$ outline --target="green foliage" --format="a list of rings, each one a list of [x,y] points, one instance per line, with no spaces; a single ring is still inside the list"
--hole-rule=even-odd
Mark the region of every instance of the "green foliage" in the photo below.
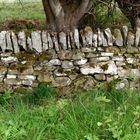
[[[31,102],[24,102],[23,96],[19,97],[15,97],[6,107],[4,105],[0,110],[0,140],[47,140],[45,139],[54,140],[107,140],[139,140],[140,134],[140,94],[136,91],[132,89],[118,90],[112,89],[96,88],[87,92],[78,92],[74,98],[62,99],[55,100],[54,93],[51,88],[46,85],[40,85],[38,89],[31,94],[30,97],[35,97],[31,100],[39,100],[40,104],[31,104]],[[40,99],[45,99],[41,103]],[[46,104],[43,103],[46,102]]]

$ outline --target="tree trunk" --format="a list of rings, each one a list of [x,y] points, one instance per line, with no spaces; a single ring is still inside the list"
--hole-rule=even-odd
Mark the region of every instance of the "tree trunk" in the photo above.
[[[77,28],[78,24],[78,23],[85,13],[88,12],[88,11],[92,5],[91,0],[57,0],[42,0],[43,5],[46,17],[47,23],[47,29],[51,32],[61,32],[61,31],[65,32],[69,32],[74,29]]]

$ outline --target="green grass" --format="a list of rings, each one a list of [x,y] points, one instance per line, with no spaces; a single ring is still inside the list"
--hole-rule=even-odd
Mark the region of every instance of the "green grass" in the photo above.
[[[116,90],[112,89],[108,90],[101,88],[97,88],[86,92],[82,92],[75,93],[72,98],[62,98],[60,99],[56,98],[53,89],[47,86],[43,85],[33,92],[24,96],[14,95],[11,96],[8,92],[1,95],[0,100],[1,105],[0,112],[0,140],[64,140],[139,140],[140,136],[140,94],[134,90],[130,89],[120,90]]]
[[[43,7],[41,1],[39,2],[34,2],[28,1],[30,2],[22,2],[22,6],[20,3],[11,3],[13,4],[9,3],[0,3],[0,21],[2,22],[6,20],[10,20],[23,19],[34,19],[43,20],[45,19],[45,15],[43,9]]]

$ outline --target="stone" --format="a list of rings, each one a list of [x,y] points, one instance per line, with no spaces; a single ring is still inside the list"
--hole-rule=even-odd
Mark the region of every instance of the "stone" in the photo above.
[[[116,64],[116,66],[121,67],[122,66],[126,66],[126,63],[125,62],[117,61]]]
[[[130,70],[128,69],[118,69],[118,74],[119,78],[129,78],[130,72]]]
[[[49,49],[53,49],[54,48],[53,43],[53,41],[51,37],[50,33],[47,33],[48,41],[48,45]]]
[[[26,36],[24,31],[22,31],[18,33],[18,44],[25,50],[27,50],[26,41]]]
[[[98,35],[97,34],[93,34],[93,47],[97,47],[98,45]]]
[[[78,66],[86,64],[88,60],[86,59],[80,59],[82,60],[78,60],[74,61],[74,65],[80,65]]]
[[[67,74],[61,70],[61,71],[58,69],[57,68],[54,72],[54,75],[57,77],[63,77],[67,76]]]
[[[98,29],[97,33],[98,39],[98,46],[102,46],[103,44],[102,38],[102,34],[99,28]]]
[[[32,86],[33,85],[33,81],[31,80],[21,80],[20,83],[21,85],[28,86]]]
[[[54,47],[57,52],[60,50],[58,42],[57,33],[55,31],[52,35],[52,40],[54,44]]]
[[[108,57],[99,57],[96,59],[100,62],[110,61],[109,60],[111,59]]]
[[[8,64],[16,62],[18,62],[18,61],[17,57],[13,56],[10,56],[6,57],[2,57],[1,60],[3,63]]]
[[[74,83],[73,81],[75,91],[81,91],[79,90],[83,91],[81,90],[86,90],[86,91],[90,89],[93,89],[95,87],[96,83],[95,79],[91,76],[80,76],[82,77],[78,77],[78,78],[74,80]]]
[[[117,55],[121,54],[121,50],[117,47],[115,46],[111,46],[113,47],[109,47],[105,48],[105,52],[110,52],[115,54],[113,55]]]
[[[21,82],[19,80],[15,79],[4,79],[4,84],[12,86],[11,85],[13,86],[14,85],[21,85]]]
[[[27,48],[30,50],[34,49],[33,48],[33,46],[31,38],[28,36],[27,39]]]
[[[1,64],[0,65],[0,75],[5,75],[7,72],[7,67],[5,65]]]
[[[128,34],[127,41],[127,46],[134,46],[134,39],[135,41],[134,33],[133,35],[130,31]]]
[[[0,83],[2,83],[5,77],[5,75],[0,75]],[[3,88],[4,90],[4,87]]]
[[[138,47],[140,43],[140,28],[137,28],[135,35],[135,47]]]
[[[110,52],[101,52],[101,56],[104,57],[113,57],[114,53]]]
[[[12,40],[13,45],[14,53],[19,53],[20,52],[20,48],[19,47],[17,38],[14,32],[11,32]]]
[[[103,47],[107,47],[108,45],[107,39],[105,37],[103,32],[101,32],[102,44],[103,42]]]
[[[115,88],[118,90],[122,89],[127,88],[129,87],[129,83],[127,79],[124,79],[120,81],[116,84]]]
[[[114,34],[113,34],[115,38],[115,40],[114,44],[117,46],[122,47],[123,45],[123,38],[120,30],[118,29],[114,29]]]
[[[67,37],[67,41],[68,49],[71,50],[72,46],[71,45],[70,36],[68,35]]]
[[[31,47],[36,51],[34,52],[41,53],[42,51],[42,46],[41,35],[41,31],[32,31],[31,33],[31,37],[33,46]]]
[[[123,26],[122,29],[122,33],[124,41],[124,45],[126,45],[127,41],[128,31],[128,27],[127,26]]]
[[[50,84],[48,83],[52,83],[53,78],[51,73],[47,72],[40,72],[37,78],[38,81],[40,82],[44,82]]]
[[[81,52],[85,53],[96,52],[96,48],[92,47],[88,48],[90,47],[82,47],[81,50]]]
[[[85,58],[85,54],[78,50],[74,50],[72,54],[72,60],[80,60],[84,58]]]
[[[7,74],[6,78],[9,79],[16,79],[17,77],[17,75],[11,75]]]
[[[86,56],[86,58],[95,58],[101,55],[98,54],[96,53],[87,53]]]
[[[36,76],[32,75],[18,75],[18,79],[23,80],[32,80],[32,81],[36,80]]]
[[[73,62],[69,61],[63,61],[62,64],[62,68],[66,69],[70,69],[74,67]]]
[[[52,87],[62,87],[69,86],[72,82],[70,78],[66,77],[57,77],[53,80],[52,84]]]
[[[114,62],[113,61],[109,61],[107,62],[102,62],[98,63],[95,65],[94,66],[94,67],[89,66],[85,66],[80,69],[80,70],[83,75],[86,75],[93,74],[91,75],[96,74],[105,74],[116,75],[117,73],[117,68]]]
[[[12,42],[11,39],[11,35],[10,31],[7,31],[6,34],[6,41],[7,43],[6,50],[12,51],[13,52]]]
[[[106,79],[106,78],[105,74],[94,74],[94,78],[99,81],[105,81]]]
[[[78,29],[74,29],[74,40],[75,44],[78,49],[80,48],[80,44],[79,37],[79,33]]]
[[[68,50],[60,50],[58,53],[58,58],[61,60],[71,60],[72,58],[72,51]]]
[[[110,28],[108,28],[104,30],[104,32],[107,38],[108,46],[113,46],[113,39],[112,34]]]
[[[138,54],[139,52],[138,48],[134,47],[127,47],[127,53],[130,54]]]
[[[126,60],[128,64],[132,64],[136,63],[136,59],[134,58],[126,58]]]
[[[74,36],[73,32],[70,32],[69,34],[71,47],[72,49],[76,49],[74,38]]]
[[[48,64],[54,66],[60,66],[61,65],[61,61],[58,59],[53,59],[49,61]]]
[[[43,51],[45,51],[49,49],[48,42],[47,31],[42,31],[42,39]]]
[[[92,46],[92,45],[93,41],[92,43],[93,39],[93,32],[91,27],[87,26],[84,28],[84,34],[86,43],[85,46]]]
[[[135,79],[139,79],[140,77],[140,70],[138,69],[131,69],[130,71],[130,75],[134,76]]]
[[[124,57],[122,56],[115,56],[111,59],[114,61],[118,61],[120,62],[124,61]]]
[[[5,52],[6,48],[6,31],[1,31],[0,34],[0,46],[2,50],[2,52]]]
[[[60,32],[59,35],[59,43],[62,49],[67,50],[67,37],[65,33],[64,32]]]

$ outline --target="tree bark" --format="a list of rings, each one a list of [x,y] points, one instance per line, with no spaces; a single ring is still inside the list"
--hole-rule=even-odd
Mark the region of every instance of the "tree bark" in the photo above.
[[[77,28],[78,24],[78,23],[82,17],[83,17],[85,13],[87,13],[89,9],[90,9],[92,5],[91,0],[76,0],[78,1],[72,0],[42,0],[43,5],[46,17],[46,19],[47,29],[51,32],[59,32],[63,31],[65,32],[69,32],[74,29]]]

